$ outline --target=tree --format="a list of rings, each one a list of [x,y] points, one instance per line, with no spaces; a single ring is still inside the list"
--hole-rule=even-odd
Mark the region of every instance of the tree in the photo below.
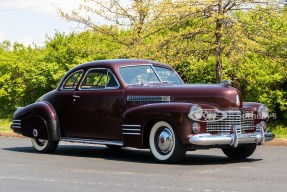
[[[142,45],[142,41],[159,30],[155,25],[156,21],[161,19],[160,15],[165,11],[158,9],[158,2],[155,0],[130,0],[126,1],[114,0],[88,0],[80,4],[79,8],[71,13],[66,13],[59,9],[59,14],[69,21],[74,21],[79,23],[93,30],[101,33],[111,37],[115,41],[120,44],[125,46],[127,50],[133,49],[133,53],[129,53],[128,57],[129,56],[134,57],[141,57],[140,46]],[[100,25],[97,21],[99,17],[106,20],[107,25]]]
[[[223,57],[230,53],[225,50],[237,51],[236,43],[230,41],[238,28],[236,17],[234,17],[234,12],[240,10],[249,10],[253,9],[258,5],[266,6],[271,5],[276,5],[281,3],[281,1],[261,0],[206,0],[202,1],[196,0],[178,0],[174,1],[170,0],[130,0],[126,1],[116,0],[86,0],[80,5],[78,10],[76,10],[71,13],[66,13],[59,9],[60,15],[71,21],[75,21],[101,33],[111,36],[114,40],[123,45],[129,50],[126,56],[139,58],[143,56],[148,56],[143,54],[147,44],[149,49],[154,49],[153,53],[156,53],[155,49],[159,49],[164,46],[167,47],[169,42],[180,39],[193,38],[197,35],[202,35],[207,38],[206,42],[209,42],[210,49],[208,49],[208,54],[212,54],[215,58],[215,70],[216,82],[218,83],[222,80]],[[191,20],[197,20],[203,24],[200,28],[196,27],[190,28],[184,31],[180,31],[180,34],[172,33],[172,40],[165,38],[160,39],[159,47],[148,45],[155,42],[149,40],[153,34],[159,34],[166,29],[170,29],[176,26],[182,27]],[[104,18],[109,24],[103,27],[95,20],[99,17]],[[233,50],[229,45],[235,45]]]

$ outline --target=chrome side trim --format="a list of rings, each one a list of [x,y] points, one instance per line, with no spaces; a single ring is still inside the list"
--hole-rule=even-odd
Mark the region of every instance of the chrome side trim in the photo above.
[[[142,132],[141,128],[141,125],[124,124],[123,126],[122,124],[122,135],[141,135],[141,130]]]
[[[170,102],[170,96],[142,96],[130,95],[128,96],[127,97],[127,101],[136,102]]]
[[[90,139],[78,138],[62,137],[61,140],[63,141],[70,142],[81,143],[92,144],[109,145],[123,146],[123,142],[121,141],[116,141],[104,140]]]
[[[140,129],[141,125],[133,125],[123,124],[122,127],[139,127]]]
[[[141,133],[132,133],[124,132],[121,134],[126,135],[141,135]]]
[[[140,133],[141,129],[121,129],[124,131],[139,131]]]
[[[22,128],[21,125],[21,120],[13,120],[12,123],[11,128],[14,129],[21,129]]]

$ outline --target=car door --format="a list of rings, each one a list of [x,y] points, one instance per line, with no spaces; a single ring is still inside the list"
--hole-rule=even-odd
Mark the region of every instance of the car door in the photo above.
[[[123,108],[123,90],[121,87],[112,71],[106,68],[92,68],[87,71],[78,89],[74,93],[74,105],[76,110],[73,110],[73,114],[72,118],[77,119],[78,122],[74,125],[75,136],[81,138],[99,139],[110,140],[122,140],[121,127],[123,119],[122,120]]]
[[[77,113],[76,104],[75,102],[77,98],[75,98],[75,92],[79,84],[84,72],[83,70],[80,70],[73,72],[68,76],[58,91],[57,89],[56,95],[53,100],[50,101],[54,107],[56,111],[58,119],[58,121],[62,137],[76,137],[75,130],[78,125],[78,121],[79,122],[77,118],[74,118],[76,113]]]

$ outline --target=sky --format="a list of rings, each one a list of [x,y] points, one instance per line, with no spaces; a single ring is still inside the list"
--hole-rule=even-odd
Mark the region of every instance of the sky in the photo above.
[[[77,24],[73,22],[68,22],[63,18],[58,15],[56,7],[58,7],[66,11],[71,11],[77,8],[80,2],[84,2],[81,0],[0,0],[0,43],[4,40],[8,40],[12,42],[17,42],[22,43],[26,46],[36,44],[40,46],[43,45],[46,39],[46,35],[52,38],[56,31],[68,33],[74,31],[79,31],[81,30]]]

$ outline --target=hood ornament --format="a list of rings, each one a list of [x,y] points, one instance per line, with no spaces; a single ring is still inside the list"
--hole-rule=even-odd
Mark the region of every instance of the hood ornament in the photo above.
[[[227,86],[231,86],[232,81],[230,80],[222,80],[220,84]]]

